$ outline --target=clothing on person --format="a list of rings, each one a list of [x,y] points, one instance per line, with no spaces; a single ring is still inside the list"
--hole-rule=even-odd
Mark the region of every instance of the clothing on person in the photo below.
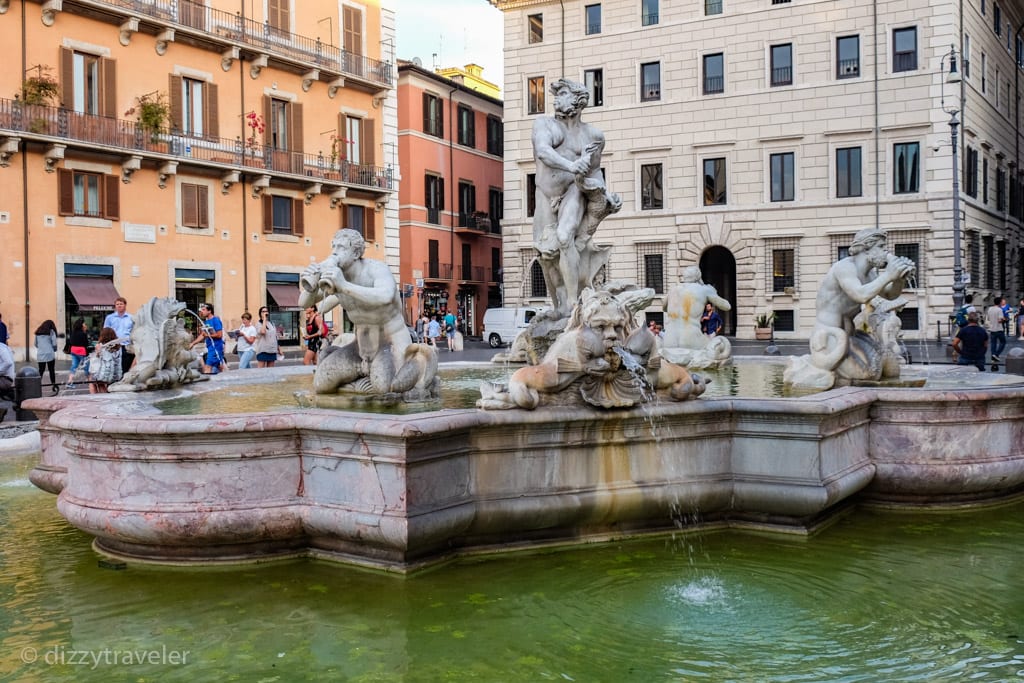
[[[0,344],[6,345],[8,342],[8,329],[5,323],[0,318]]]
[[[88,353],[88,347],[89,343],[88,334],[81,325],[71,331],[69,342],[72,359],[70,373],[70,377],[72,381],[79,367],[83,365]]]
[[[122,377],[121,360],[122,348],[118,345],[102,344],[98,345],[90,362],[89,373],[93,381],[105,387],[111,383],[119,381]]]
[[[258,331],[255,325],[243,322],[238,330],[239,334],[236,343],[236,352],[239,356],[239,369],[249,369],[256,354],[255,345],[255,338],[258,336]],[[254,342],[250,343],[247,337],[254,339]]]
[[[959,354],[958,365],[973,365],[984,371],[988,334],[983,328],[976,324],[968,324],[960,329],[956,334],[956,338],[960,343],[956,346]]]
[[[709,315],[702,319],[702,329],[705,335],[711,336],[719,334],[723,324],[721,317],[716,311],[712,311]]]
[[[258,361],[265,362],[271,362],[277,360],[279,350],[278,341],[278,333],[276,325],[269,318],[266,327],[261,323],[258,329],[258,334],[255,346]]]
[[[318,352],[322,344],[322,336],[312,336],[321,334],[321,326],[318,316],[306,320],[305,326],[306,334],[309,337],[306,341],[307,349],[315,353]]]
[[[35,338],[36,358],[40,375],[43,375],[44,369],[48,374],[51,386],[56,386],[56,377],[55,366],[56,352],[58,341],[56,329],[52,328],[47,334],[36,334]]]
[[[13,389],[15,381],[15,362],[13,352],[6,343],[0,342],[0,390],[7,391]]]
[[[440,337],[441,333],[441,328],[440,324],[435,317],[430,320],[427,326],[427,337],[431,344],[435,344],[436,339]]]
[[[445,331],[448,336],[454,336],[455,327],[456,323],[456,317],[453,313],[449,312],[444,317],[444,325]]]
[[[217,337],[213,337],[208,334],[205,339],[206,353],[205,364],[211,368],[217,368],[225,362],[224,357],[224,345],[223,336]],[[223,332],[223,323],[217,315],[212,315],[204,321],[204,328],[212,332]]]
[[[120,312],[116,311],[107,315],[104,320],[103,327],[108,327],[114,330],[122,347],[121,354],[122,372],[127,372],[130,368],[134,360],[134,355],[128,352],[128,347],[131,335],[134,325],[134,321],[131,315],[124,311]],[[123,302],[120,298],[116,304]]]
[[[991,352],[993,361],[998,361],[1005,347],[1006,343],[1004,328],[1004,316],[1002,308],[997,302],[988,308],[985,313],[985,327],[988,332],[991,343]]]

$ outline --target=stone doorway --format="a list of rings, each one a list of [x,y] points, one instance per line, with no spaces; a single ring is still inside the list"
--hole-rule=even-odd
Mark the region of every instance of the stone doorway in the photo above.
[[[736,261],[731,251],[723,246],[712,246],[702,253],[699,263],[703,282],[714,286],[719,296],[729,301],[732,307],[732,311],[719,311],[723,321],[724,333],[729,336],[736,336],[738,312],[736,294]]]

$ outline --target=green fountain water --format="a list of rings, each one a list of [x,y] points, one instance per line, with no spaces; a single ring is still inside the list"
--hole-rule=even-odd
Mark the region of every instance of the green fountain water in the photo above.
[[[17,681],[426,681],[887,681],[1018,680],[1024,677],[1024,578],[1019,555],[1024,543],[1024,504],[958,514],[910,514],[859,510],[811,538],[726,532],[669,536],[632,542],[467,559],[404,579],[310,560],[183,570],[133,564],[121,571],[100,567],[85,535],[70,527],[54,508],[53,497],[33,488],[27,479],[34,457],[0,461],[0,521],[5,535],[0,563],[1,679]],[[158,662],[125,664],[116,657],[149,655]]]

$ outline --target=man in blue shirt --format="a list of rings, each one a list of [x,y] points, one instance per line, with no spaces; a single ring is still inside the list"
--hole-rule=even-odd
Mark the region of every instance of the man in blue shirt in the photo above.
[[[444,317],[444,322],[448,348],[450,352],[454,351],[456,324],[456,317],[452,312],[448,311]]]
[[[203,325],[197,338],[192,342],[192,347],[205,339],[206,351],[203,370],[204,374],[216,374],[222,370],[226,369],[224,359],[223,322],[215,315],[212,304],[204,303],[199,306],[199,314],[203,321]]]
[[[958,356],[957,364],[962,365],[974,365],[981,371],[985,370],[986,353],[988,342],[988,334],[979,324],[979,315],[977,311],[972,311],[967,314],[967,325],[961,328],[952,341],[953,347]]]
[[[115,311],[107,315],[102,326],[112,328],[115,332],[122,347],[121,354],[122,373],[126,373],[131,367],[135,358],[134,354],[128,353],[127,348],[129,344],[134,322],[132,317],[126,310],[127,301],[124,297],[118,296],[114,303]]]

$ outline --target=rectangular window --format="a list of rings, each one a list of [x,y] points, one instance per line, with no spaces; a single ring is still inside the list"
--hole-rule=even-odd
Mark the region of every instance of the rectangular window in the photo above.
[[[964,38],[962,54],[962,66],[963,78],[968,79],[970,78],[971,47],[970,36],[965,33]]]
[[[654,62],[652,63],[646,63],[641,65],[641,101],[654,101],[660,99],[660,62]]]
[[[920,330],[919,309],[915,307],[905,307],[896,312],[901,322],[901,330],[913,331]]]
[[[1007,254],[1006,250],[1007,244],[1005,241],[1001,241],[996,244],[997,252],[997,267],[998,287],[1005,292],[1007,288]]]
[[[203,98],[204,82],[186,77],[182,79],[182,134],[200,137],[204,135],[203,125],[204,121],[204,107]]]
[[[919,275],[922,263],[920,256],[920,244],[916,242],[902,243],[898,242],[894,244],[893,252],[896,256],[907,258],[914,262],[915,266],[915,270],[906,278],[912,288],[918,287]]]
[[[78,52],[74,52],[73,57],[73,68],[74,90],[73,108],[75,112],[94,115],[102,115],[100,94],[101,88],[101,58],[94,55]]]
[[[542,14],[534,14],[528,16],[528,42],[531,44],[541,43],[543,40],[543,19]]]
[[[345,116],[345,125],[344,158],[352,164],[370,163],[362,157],[363,119],[351,116]]]
[[[840,198],[847,197],[862,197],[861,147],[852,147],[850,148],[840,148],[836,150],[836,182],[837,190],[836,196]]]
[[[666,248],[665,243],[637,245],[638,265],[638,280],[645,287],[651,288],[658,294],[665,293],[665,273],[664,269]]]
[[[590,35],[601,33],[601,4],[593,4],[585,6],[585,34]]]
[[[503,123],[501,119],[497,117],[489,115],[486,120],[487,130],[487,153],[497,156],[503,156]]]
[[[704,198],[703,202],[705,206],[726,204],[727,197],[726,188],[726,159],[722,158],[704,159],[703,164],[704,186]]]
[[[475,112],[470,108],[460,104],[457,109],[458,115],[457,132],[459,144],[470,147],[475,147]]]
[[[981,252],[980,247],[980,236],[978,232],[974,231],[967,232],[968,250],[968,271],[970,274],[972,283],[980,283],[980,256]]]
[[[705,10],[705,16],[717,15],[722,13],[722,0],[704,0]]]
[[[778,309],[773,311],[774,317],[772,325],[776,332],[795,332],[795,315],[793,309]]]
[[[503,194],[502,190],[494,188],[489,188],[489,207],[488,216],[491,222],[490,231],[493,234],[500,234],[500,222],[503,218]]]
[[[532,77],[528,79],[528,114],[542,114],[545,110],[545,78],[542,76],[538,77]]]
[[[440,279],[439,247],[439,240],[428,240],[428,248],[427,277],[433,279]]]
[[[360,9],[347,5],[343,5],[343,48],[354,55],[364,55],[362,30],[363,28],[363,14]]]
[[[836,79],[853,78],[859,77],[860,73],[859,44],[859,35],[847,36],[837,38],[836,50],[837,70]]]
[[[965,150],[963,174],[964,184],[964,192],[970,196],[976,198],[978,189],[978,152],[973,148],[969,146]]]
[[[793,288],[795,285],[795,249],[788,249],[781,248],[772,250],[772,292],[784,292],[786,288]]]
[[[918,192],[919,184],[919,143],[898,143],[894,145],[894,177],[893,192],[897,194]]]
[[[210,227],[209,220],[208,197],[209,186],[183,182],[180,187],[181,191],[182,213],[182,223],[183,227],[202,229]]]
[[[444,207],[444,179],[438,175],[427,174],[425,177],[425,204],[427,212],[427,222],[434,225],[441,225],[441,213]]]
[[[271,99],[271,115],[269,124],[270,136],[270,143],[273,149],[278,150],[285,150],[289,149],[289,133],[288,118],[289,102],[283,100]]]
[[[459,208],[459,221],[458,225],[464,227],[470,225],[470,220],[476,209],[475,202],[475,187],[471,183],[460,181],[458,186]]]
[[[641,210],[663,209],[662,164],[649,164],[641,165]]]
[[[292,216],[293,201],[290,197],[272,196],[272,222],[274,234],[291,234],[293,225]]]
[[[659,0],[641,0],[641,13],[642,25],[645,26],[655,25],[659,23]]]
[[[984,158],[982,165],[982,177],[983,199],[983,203],[987,204],[989,196],[988,173],[988,159]],[[976,196],[975,194],[970,196]]]
[[[589,105],[595,107],[603,105],[603,69],[584,70],[584,83],[589,95]]]
[[[120,180],[118,176],[81,171],[75,171],[58,168],[58,204],[59,214],[65,216],[84,216],[102,218],[115,220],[119,218],[119,200]]]
[[[534,216],[536,204],[536,174],[531,173],[526,175],[526,214],[528,218]]]
[[[994,238],[989,234],[982,238],[984,254],[984,271],[985,279],[984,286],[988,289],[994,289],[995,285],[994,252]]]
[[[427,93],[423,93],[423,131],[428,134],[439,138],[443,138],[443,102],[440,97]]]
[[[529,288],[531,297],[548,297],[546,282],[544,276],[543,269],[538,259],[534,259],[530,266]]]
[[[772,86],[792,85],[793,80],[792,55],[792,44],[784,44],[772,46],[770,55],[771,81]]]
[[[715,54],[705,55],[703,58],[703,92],[705,95],[710,94],[724,93],[724,56],[721,52]]]
[[[268,0],[267,9],[268,12],[267,21],[273,35],[281,35],[290,32],[290,0]]]
[[[364,211],[364,207],[356,205],[345,205],[345,227],[356,231],[365,236]]]
[[[997,168],[996,173],[996,205],[997,211],[1006,211],[1006,171],[1001,168]]]
[[[917,31],[915,26],[893,30],[893,71],[898,72],[917,70]]]
[[[770,154],[771,201],[794,201],[795,170],[794,165],[794,153]]]
[[[993,28],[994,32],[997,36],[1001,35],[1001,9],[997,3],[993,3]]]

